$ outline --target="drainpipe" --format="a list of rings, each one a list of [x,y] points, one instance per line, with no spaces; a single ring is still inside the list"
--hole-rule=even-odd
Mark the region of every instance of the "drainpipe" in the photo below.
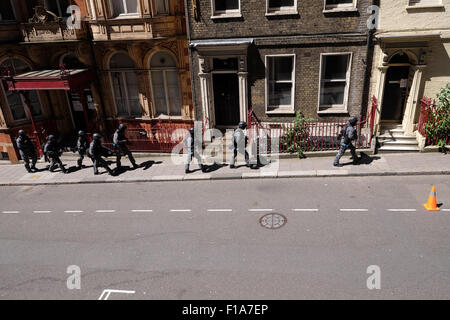
[[[193,62],[193,58],[191,52],[190,44],[191,40],[190,23],[190,17],[188,7],[188,0],[184,0],[184,11],[186,23],[186,34],[188,43],[188,47],[189,61],[190,65],[189,66],[191,83],[192,101],[193,106],[194,110],[194,121],[196,120],[195,103],[196,96],[195,94],[194,77]]]

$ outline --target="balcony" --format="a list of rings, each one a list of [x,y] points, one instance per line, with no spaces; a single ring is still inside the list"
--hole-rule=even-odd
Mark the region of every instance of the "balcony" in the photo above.
[[[86,22],[84,21],[81,22],[81,28],[77,29],[73,29],[68,27],[65,21],[54,21],[42,23],[40,22],[34,23],[21,23],[20,28],[23,38],[25,42],[47,42],[75,40],[83,40],[88,38],[88,31]]]
[[[115,40],[139,40],[163,38],[182,34],[183,30],[183,21],[182,17],[176,16],[164,16],[166,17],[146,18],[120,18],[104,20],[92,20],[90,23],[93,39],[94,41]]]
[[[21,39],[21,34],[17,22],[13,22],[15,23],[0,23],[0,41],[1,43],[6,42],[20,41]]]

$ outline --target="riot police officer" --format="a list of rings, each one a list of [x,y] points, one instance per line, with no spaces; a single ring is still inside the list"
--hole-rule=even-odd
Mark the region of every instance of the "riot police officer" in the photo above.
[[[194,136],[195,138],[194,132],[195,132],[194,128],[190,128],[189,133],[189,134],[185,139],[184,141],[186,149],[188,153],[185,166],[185,173],[187,174],[191,172],[189,169],[190,163],[194,157],[195,157],[203,173],[204,171],[205,173],[205,166],[203,165],[201,157],[197,150],[195,150],[195,141]]]
[[[248,152],[246,150],[248,139],[244,131],[247,127],[247,123],[243,121],[239,122],[238,127],[233,134],[232,140],[233,142],[233,154],[230,163],[230,168],[235,168],[235,160],[237,156],[238,152],[239,153],[245,156],[245,160],[247,168],[248,167],[250,167],[249,156]]]
[[[31,140],[26,134],[24,130],[19,130],[18,135],[19,133],[19,137],[16,139],[16,143],[21,157],[24,162],[24,165],[27,171],[30,173],[38,170],[35,166],[37,161],[37,156],[35,148]],[[30,165],[30,158],[31,160],[31,168]]]
[[[48,135],[48,140],[44,147],[44,152],[47,158],[50,159],[50,163],[49,170],[50,172],[54,172],[54,168],[56,165],[60,168],[63,173],[68,173],[68,172],[65,168],[60,159],[60,155],[62,154],[61,149],[56,140],[56,137],[53,135]]]
[[[138,168],[138,167],[132,154],[129,150],[127,146],[130,142],[129,141],[125,136],[125,132],[127,128],[124,124],[120,124],[118,128],[115,132],[113,138],[113,145],[115,150],[117,167],[119,169],[121,166],[121,161],[122,153],[128,157],[134,169]]]
[[[113,154],[113,152],[107,148],[102,145],[101,139],[101,135],[97,133],[96,132],[93,136],[93,140],[90,144],[89,148],[89,152],[88,152],[93,162],[94,174],[97,175],[99,174],[98,169],[99,166],[103,167],[107,170],[110,175],[114,175],[114,174],[113,170],[111,170],[107,163],[103,158],[103,156],[108,156]]]
[[[356,149],[352,142],[357,140],[358,137],[356,128],[355,127],[358,121],[357,117],[352,116],[342,130],[338,137],[340,140],[340,148],[338,153],[335,158],[333,165],[338,167],[342,167],[342,164],[339,163],[340,158],[343,156],[347,148],[349,148],[353,159],[353,164],[357,164],[359,162],[359,158],[356,154]]]
[[[78,131],[77,150],[79,157],[77,161],[78,167],[80,169],[83,167],[82,163],[87,151],[89,148],[89,139],[86,134],[83,130]]]

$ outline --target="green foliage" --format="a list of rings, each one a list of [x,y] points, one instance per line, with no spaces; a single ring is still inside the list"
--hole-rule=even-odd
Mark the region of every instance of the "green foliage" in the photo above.
[[[450,134],[450,84],[447,84],[437,95],[436,107],[431,111],[429,121],[425,125],[426,137],[437,138],[437,146],[445,151],[445,146]]]
[[[315,120],[311,118],[305,118],[303,114],[299,111],[297,111],[296,116],[293,122],[293,127],[287,129],[286,133],[281,137],[280,142],[281,146],[285,149],[290,153],[297,153],[299,158],[304,158],[305,147],[309,139],[309,132],[307,124]]]

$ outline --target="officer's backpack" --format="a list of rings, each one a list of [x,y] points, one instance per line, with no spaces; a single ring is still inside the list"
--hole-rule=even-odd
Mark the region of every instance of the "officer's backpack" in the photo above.
[[[346,123],[337,136],[338,141],[340,141],[344,136],[347,140],[348,139],[347,134],[348,123],[347,125]]]

